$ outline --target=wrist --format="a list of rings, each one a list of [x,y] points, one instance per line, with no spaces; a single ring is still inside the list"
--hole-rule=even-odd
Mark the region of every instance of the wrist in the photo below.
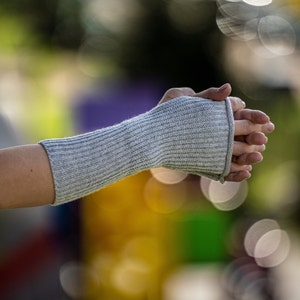
[[[156,167],[165,167],[182,171],[198,175],[203,175],[217,180],[224,181],[224,177],[229,173],[231,161],[233,145],[233,134],[234,130],[233,115],[229,99],[225,101],[213,101],[205,99],[193,97],[180,97],[159,105],[141,117],[137,117],[133,122],[130,122],[130,131],[131,141],[133,148],[137,150],[137,157],[142,157],[140,169],[144,169]]]

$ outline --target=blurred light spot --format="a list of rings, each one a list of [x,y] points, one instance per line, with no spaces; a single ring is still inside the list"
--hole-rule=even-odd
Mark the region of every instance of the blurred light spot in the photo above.
[[[290,245],[290,241],[287,233],[282,230],[278,229],[267,232],[265,235],[264,234],[258,242],[255,248],[255,254],[254,252],[255,259],[258,265],[268,268],[277,266],[283,262],[287,257],[289,253]]]
[[[136,236],[130,240],[128,242],[125,246],[122,252],[122,256],[123,256],[125,260],[135,261],[142,262],[146,266],[147,264],[149,268],[153,267],[157,267],[161,252],[159,248],[158,241],[154,238],[150,236],[144,235],[140,236]]]
[[[186,186],[185,182],[181,182],[175,185],[174,184],[170,185],[163,185],[153,178],[150,178],[145,186],[144,193],[144,197],[145,201],[149,208],[157,213],[166,214],[175,212],[181,208],[186,199]]]
[[[116,259],[112,252],[108,253],[98,251],[96,256],[93,260],[92,264],[99,277],[99,284],[100,282],[102,286],[109,286],[110,284],[110,274],[113,267]]]
[[[248,185],[246,181],[240,182],[241,183],[233,182],[228,182],[222,183],[208,179],[209,178],[201,177],[200,184],[201,188],[204,195],[214,206],[220,210],[227,211],[233,210],[237,208],[244,203],[247,196],[248,190]]]
[[[240,21],[249,21],[254,18],[258,17],[259,13],[258,9],[251,7],[240,2],[227,2],[226,0],[226,3],[219,6],[219,12],[224,16],[232,18],[233,20]]]
[[[112,269],[111,279],[113,287],[125,294],[131,296],[137,296],[146,293],[150,279],[150,270],[147,264],[143,263],[142,261],[126,259],[117,264],[113,270]]]
[[[163,168],[156,168],[150,169],[150,171],[153,177],[160,182],[166,184],[176,184],[184,180],[188,175],[187,173],[179,171],[169,169],[165,168],[161,167]]]
[[[289,252],[290,244],[289,238],[286,232],[280,229],[279,224],[274,220],[268,219],[264,219],[255,223],[250,227],[245,236],[244,243],[245,249],[247,253],[255,259],[258,265],[268,268],[276,266],[283,262],[287,256]]]
[[[97,274],[90,268],[81,263],[72,261],[64,264],[61,268],[59,273],[60,281],[62,287],[65,292],[70,298],[75,299],[82,299],[86,292],[85,285],[86,281],[98,282]]]
[[[158,241],[154,237],[146,235],[141,235],[134,237],[127,242],[120,254],[120,258],[117,264],[115,264],[111,271],[111,283],[113,287],[122,293],[129,296],[140,296],[145,294],[150,287],[150,283],[153,282],[156,272],[160,265],[162,260],[161,256],[163,252],[159,247]]]
[[[228,37],[238,40],[246,41],[255,37],[256,36],[257,28],[253,27],[253,23],[246,23],[253,21],[259,16],[259,12],[257,8],[249,6],[243,3],[239,2],[227,2],[219,6],[218,13],[216,18],[216,22],[221,32]]]
[[[254,253],[256,245],[260,238],[266,233],[272,230],[279,229],[279,225],[275,220],[269,219],[263,219],[253,224],[248,230],[245,236],[244,243],[245,249],[248,255],[254,257]]]
[[[253,273],[249,276],[247,284],[244,288],[242,294],[242,299],[248,300],[252,299],[259,300],[265,300],[266,298],[267,293],[265,290],[267,289],[268,281],[270,281],[266,278],[256,278],[254,273]],[[253,276],[255,278],[250,278]]]
[[[184,266],[177,270],[168,277],[164,285],[163,290],[164,295],[163,299],[168,300],[215,300],[224,299],[224,294],[219,282],[220,271],[217,266],[209,266],[211,267],[199,266],[194,265],[192,266]]]
[[[258,26],[258,32],[260,40],[264,46],[271,52],[276,55],[287,55],[291,54],[295,51],[296,43],[296,34],[294,29],[292,25],[285,19],[278,16],[267,16],[260,19]]]
[[[209,201],[209,191],[210,185],[212,181],[212,180],[209,179],[205,177],[201,177],[200,180],[200,186],[203,194]]]
[[[272,0],[248,0],[243,2],[225,2],[219,1],[218,13],[217,15],[216,22],[221,32],[228,37],[234,39],[248,42],[250,47],[259,55],[266,56],[266,52],[268,52],[276,56],[289,55],[295,52],[297,39],[295,29],[290,22],[282,17],[274,15],[261,15],[267,13],[262,11],[261,7],[270,4]]]
[[[272,3],[272,0],[242,0],[246,3],[250,5],[257,6],[264,6],[268,5]]]
[[[246,257],[241,257],[233,261],[226,266],[223,272],[221,282],[224,289],[228,291],[229,296],[233,299],[251,299],[264,300],[266,295],[264,295],[270,284],[267,272],[263,269],[258,266],[252,258]]]
[[[97,24],[101,24],[111,31],[119,33],[127,30],[130,26],[130,22],[138,13],[139,6],[137,0],[109,0],[111,1],[103,0],[90,0],[85,3],[82,15],[83,21],[86,27],[96,26],[98,29]]]
[[[252,20],[248,21],[244,24],[244,41],[251,41],[257,39],[258,34],[257,32],[258,24],[260,19],[258,18],[253,18]]]

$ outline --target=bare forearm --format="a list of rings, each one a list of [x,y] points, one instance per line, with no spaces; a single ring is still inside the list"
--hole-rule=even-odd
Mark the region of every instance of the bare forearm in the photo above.
[[[51,204],[54,200],[54,186],[49,162],[46,153],[41,145],[28,145],[9,148],[0,150],[0,209],[6,209],[18,207],[27,207]]]

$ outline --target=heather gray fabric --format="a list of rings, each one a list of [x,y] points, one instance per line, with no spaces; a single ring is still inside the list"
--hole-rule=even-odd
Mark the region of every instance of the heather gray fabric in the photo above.
[[[145,113],[116,125],[84,134],[68,138],[44,140],[40,142],[48,154],[54,180],[56,196],[54,206],[80,198],[121,179],[147,169],[158,167],[164,167],[204,176],[223,182],[225,176],[229,173],[233,146],[234,125],[231,107],[229,100],[219,102],[195,97],[180,97],[159,105]]]

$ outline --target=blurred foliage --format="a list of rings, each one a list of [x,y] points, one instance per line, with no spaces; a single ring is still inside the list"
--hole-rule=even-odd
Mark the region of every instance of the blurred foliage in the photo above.
[[[139,15],[130,21],[127,30],[114,31],[100,23],[94,26],[91,20],[83,21],[82,10],[88,2],[69,0],[2,0],[0,6],[1,24],[0,28],[1,42],[1,53],[16,53],[21,69],[31,81],[37,83],[31,86],[33,91],[27,103],[41,103],[35,106],[39,121],[47,119],[43,109],[47,102],[48,112],[52,112],[52,124],[58,124],[69,118],[67,113],[60,113],[62,106],[60,99],[63,95],[50,89],[49,83],[58,66],[70,66],[76,59],[77,52],[88,35],[95,37],[104,33],[109,38],[114,39],[119,43],[115,50],[104,54],[91,46],[87,53],[93,58],[84,57],[86,64],[98,69],[104,61],[106,72],[109,65],[118,67],[119,72],[130,78],[153,78],[161,80],[168,86],[189,86],[197,90],[219,85],[228,81],[232,83],[234,94],[244,99],[249,107],[264,110],[270,115],[277,128],[270,138],[263,163],[255,167],[250,183],[249,206],[262,208],[264,203],[268,203],[267,210],[272,205],[265,199],[273,185],[272,181],[276,166],[288,161],[298,162],[299,144],[299,101],[289,88],[285,90],[275,90],[258,82],[253,88],[250,97],[239,90],[238,75],[233,82],[223,63],[224,37],[216,26],[215,18],[217,9],[215,1],[185,1],[140,0],[135,2],[139,4]],[[67,50],[72,50],[74,54],[66,64],[66,57],[60,54]],[[62,134],[57,128],[49,131],[47,137],[58,131]],[[299,179],[296,162],[294,178]],[[36,136],[41,137],[46,132],[38,132]],[[38,131],[38,127],[32,124],[31,127]],[[26,121],[35,124],[30,117]],[[283,173],[278,182],[287,175]],[[43,99],[43,103],[36,100]]]
[[[117,58],[120,66],[126,69],[129,74],[134,77],[145,76],[160,78],[170,84],[177,86],[190,86],[197,90],[224,83],[224,74],[222,68],[222,36],[217,27],[213,16],[216,14],[216,4],[213,2],[195,2],[181,5],[180,10],[182,23],[174,23],[168,13],[168,1],[155,0],[151,1],[141,1],[144,7],[144,13],[140,21],[128,35],[123,38],[122,50],[120,54]],[[188,23],[189,18],[198,20],[192,24]],[[193,9],[199,14],[195,16],[190,14]],[[183,9],[188,7],[188,12]]]
[[[0,75],[1,83],[0,87],[1,105],[1,112],[9,115],[26,142],[37,141],[44,138],[56,136],[64,136],[72,133],[71,116],[70,111],[67,109],[65,97],[71,87],[68,85],[62,88],[65,79],[63,72],[67,73],[72,62],[65,53],[56,51],[44,44],[40,38],[34,34],[31,24],[24,15],[20,15],[12,11],[8,12],[2,8],[0,12],[0,62],[1,68]]]
[[[266,150],[263,163],[257,165],[254,169],[252,179],[248,182],[250,183],[248,209],[251,208],[257,213],[264,213],[276,216],[280,219],[294,221],[298,222],[299,216],[298,211],[300,207],[299,181],[300,177],[299,150],[300,123],[299,122],[299,98],[289,91],[283,91],[269,90],[265,88],[260,97],[265,100],[257,101],[250,101],[249,106],[266,111],[274,123],[276,127],[275,131],[270,135]]]
[[[225,81],[222,66],[222,35],[219,31],[212,16],[216,14],[216,6],[214,2],[191,2],[187,5],[183,5],[179,9],[184,9],[181,23],[175,23],[169,16],[170,12],[169,1],[153,0],[151,1],[138,1],[142,9],[141,17],[131,25],[131,30],[126,33],[114,34],[120,44],[118,50],[112,58],[124,71],[126,75],[136,78],[142,77],[159,78],[171,85],[188,85],[198,90],[214,85],[219,85]],[[63,0],[44,1],[34,0],[12,1],[4,0],[0,3],[0,8],[5,9],[7,15],[17,13],[25,27],[29,27],[33,33],[31,37],[22,34],[22,29],[16,32],[20,35],[40,40],[42,46],[56,46],[77,49],[83,40],[86,28],[82,22],[80,14],[83,3],[79,1]],[[97,34],[101,34],[99,27]]]
[[[58,124],[69,118],[67,113],[58,113],[62,107],[61,94],[51,90],[49,84],[58,66],[66,64],[66,69],[75,61],[82,44],[89,37],[94,38],[103,34],[107,37],[117,41],[117,48],[108,53],[99,51],[95,47],[90,47],[83,57],[87,68],[101,68],[110,73],[109,68],[118,67],[119,72],[130,78],[154,78],[162,81],[168,86],[189,86],[197,90],[219,85],[228,81],[232,83],[234,94],[244,99],[249,107],[260,109],[268,113],[276,126],[276,130],[270,137],[263,164],[257,165],[253,172],[253,177],[250,181],[249,207],[263,208],[265,202],[268,210],[272,204],[265,200],[269,189],[272,188],[273,173],[278,165],[287,161],[298,162],[299,145],[298,140],[300,130],[298,121],[299,111],[299,100],[288,87],[284,90],[275,90],[258,82],[253,87],[250,95],[245,95],[239,88],[238,76],[233,80],[223,65],[224,37],[217,27],[215,20],[217,9],[215,1],[181,1],[141,0],[137,1],[139,8],[137,17],[129,19],[126,30],[114,31],[103,24],[93,24],[93,20],[83,20],[83,9],[88,2],[65,0],[2,0],[0,6],[1,24],[0,28],[1,42],[1,53],[16,53],[22,70],[32,82],[39,83],[32,86],[29,103],[40,103],[40,105],[29,105],[36,108],[39,121],[48,119],[43,109],[48,102],[48,112],[52,112],[52,124]],[[62,53],[67,50],[72,50],[74,54],[68,63]],[[49,128],[48,136],[58,131],[61,136],[61,130]],[[31,118],[27,118],[28,124],[37,124]],[[36,136],[41,137],[46,132],[38,132]],[[32,100],[43,98],[43,102]],[[299,174],[295,171],[295,178],[299,178]],[[287,174],[282,174],[281,181]],[[31,125],[37,131],[38,127]]]
[[[82,38],[83,31],[81,27],[79,14],[81,6],[79,1],[67,0],[45,0],[41,1],[37,0],[3,0],[0,4],[0,9],[5,10],[7,15],[13,14],[21,17],[23,22],[24,26],[30,26],[33,36],[37,36],[41,41],[43,43],[47,45],[56,44],[68,48],[73,48],[79,46]]]

